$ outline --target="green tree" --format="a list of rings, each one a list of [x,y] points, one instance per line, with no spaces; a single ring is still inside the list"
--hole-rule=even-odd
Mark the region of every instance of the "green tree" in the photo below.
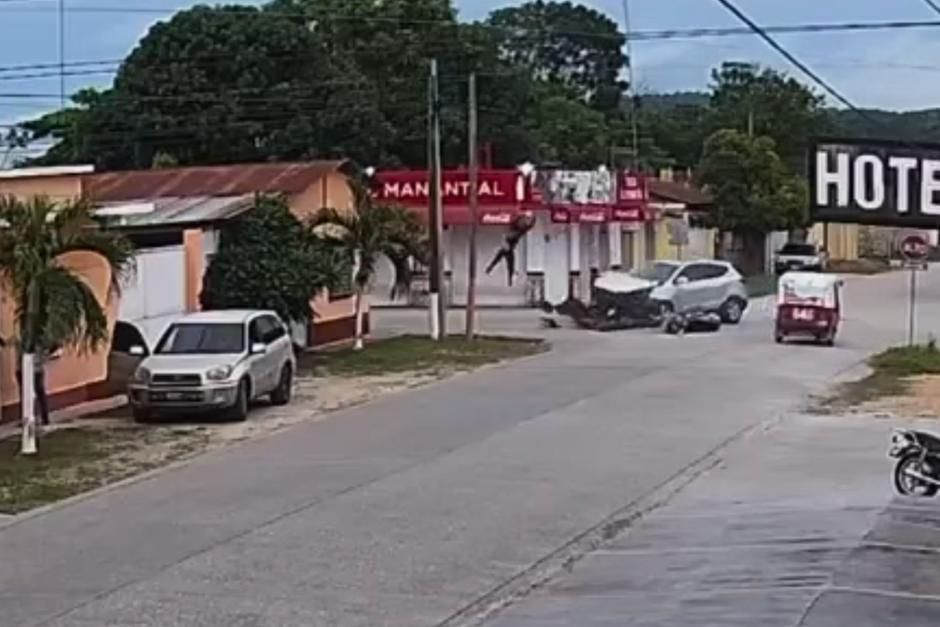
[[[570,2],[548,2],[536,0],[521,5],[497,10],[491,13],[485,23],[500,33],[499,47],[505,58],[513,64],[525,68],[539,80],[557,83],[569,89],[575,98],[587,102],[600,111],[611,112],[618,108],[626,84],[620,77],[627,60],[624,51],[625,38],[613,20],[603,13],[583,5]]]
[[[52,165],[88,162],[87,142],[90,138],[91,109],[100,103],[102,93],[94,89],[83,89],[72,95],[70,105],[21,124],[23,132],[27,134],[30,142],[51,140],[55,143],[41,156],[29,161],[32,166]],[[101,114],[96,109],[96,116]]]
[[[105,260],[110,270],[112,292],[118,292],[123,278],[133,267],[133,250],[128,241],[117,233],[100,230],[93,220],[93,208],[85,202],[56,203],[44,197],[21,200],[11,197],[0,198],[0,272],[5,280],[16,311],[16,344],[22,359],[24,378],[34,371],[34,358],[38,355],[42,360],[54,347],[73,347],[89,351],[98,349],[109,340],[106,312],[85,280],[63,264],[62,257],[70,252],[85,251],[96,253]],[[32,408],[34,399],[25,397],[21,399],[24,415],[22,453],[36,453],[36,426]]]
[[[596,111],[581,103],[559,96],[551,96],[538,102],[534,115],[533,122],[538,130],[537,155],[539,162],[555,162],[567,167],[592,169],[602,164],[608,163],[611,143],[610,130],[602,113]]]
[[[393,295],[399,291],[409,289],[412,274],[411,267],[412,260],[426,261],[425,230],[415,214],[404,208],[373,204],[369,193],[364,185],[354,185],[355,211],[341,211],[333,209],[322,209],[313,219],[310,225],[312,233],[342,250],[353,259],[353,283],[355,291],[355,350],[363,349],[362,316],[362,302],[374,277],[378,261],[383,255],[391,262],[394,270]]]
[[[363,159],[383,152],[389,129],[375,105],[379,97],[365,77],[343,55],[332,55],[327,45],[301,21],[252,7],[239,6],[199,7],[177,13],[171,20],[154,25],[121,65],[112,88],[102,93],[86,94],[76,106],[29,123],[38,135],[49,134],[62,138],[44,161],[91,161],[103,168],[150,167],[154,156],[162,152],[173,154],[182,165],[342,156]]]
[[[366,78],[374,94],[372,100],[387,125],[390,151],[383,154],[374,153],[362,162],[378,165],[416,165],[426,163],[426,142],[427,88],[430,59],[437,58],[441,63],[440,73],[452,82],[456,78],[450,71],[451,61],[460,59],[463,55],[456,10],[450,0],[383,0],[379,2],[364,2],[357,0],[276,0],[268,6],[268,12],[282,12],[288,15],[306,15],[306,27],[327,47],[331,59],[344,59]]]
[[[716,132],[706,141],[697,175],[698,181],[712,195],[716,208],[712,215],[714,226],[723,232],[731,232],[742,237],[750,255],[756,255],[755,250],[762,246],[765,234],[775,230],[788,230],[805,227],[808,222],[807,206],[808,194],[805,180],[789,172],[775,151],[774,141],[768,137],[752,137],[738,130],[723,129]]]
[[[805,172],[806,152],[811,137],[823,131],[829,122],[823,106],[824,98],[796,79],[771,69],[761,69],[757,64],[725,63],[712,74],[713,81],[711,97],[712,122],[708,125],[711,129],[732,128],[753,135],[767,136],[774,140],[778,154],[792,171],[801,173]]]
[[[258,196],[252,209],[229,223],[222,229],[219,249],[206,270],[200,301],[204,309],[248,308],[274,310],[284,320],[290,322],[305,322],[314,314],[309,301],[321,289],[331,289],[342,284],[349,266],[345,259],[309,236],[301,223],[290,211],[285,201],[281,197]]]
[[[640,111],[640,126],[643,132],[648,133],[655,145],[673,160],[673,165],[680,168],[693,168],[699,163],[704,142],[711,133],[714,120],[708,107],[695,104],[680,104],[666,108],[645,106]]]

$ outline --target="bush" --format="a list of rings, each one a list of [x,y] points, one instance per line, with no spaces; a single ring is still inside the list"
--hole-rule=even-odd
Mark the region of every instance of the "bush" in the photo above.
[[[312,238],[280,197],[258,196],[253,208],[223,228],[218,252],[212,260],[205,274],[200,300],[203,309],[225,309],[242,308],[275,310],[285,321],[303,322],[311,318],[310,298],[324,288],[333,289],[348,282],[351,266],[346,256]]]

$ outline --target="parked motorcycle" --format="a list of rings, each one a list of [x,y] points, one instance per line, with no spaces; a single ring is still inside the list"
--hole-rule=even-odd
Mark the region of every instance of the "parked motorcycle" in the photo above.
[[[914,430],[898,429],[892,433],[889,457],[897,459],[894,471],[894,481],[897,492],[903,496],[934,497],[940,489],[940,438],[926,432]]]

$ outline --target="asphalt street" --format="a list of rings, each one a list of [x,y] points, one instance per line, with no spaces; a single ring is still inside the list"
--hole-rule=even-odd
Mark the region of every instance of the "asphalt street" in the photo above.
[[[874,585],[887,571],[868,568],[869,581],[848,581],[840,569],[880,523],[894,529],[885,445],[890,424],[802,416],[809,395],[852,370],[871,350],[905,339],[906,276],[894,274],[848,282],[845,333],[835,348],[773,344],[770,306],[758,300],[742,325],[712,335],[677,338],[643,330],[608,334],[539,329],[537,312],[483,311],[480,324],[492,332],[547,333],[556,347],[551,353],[390,397],[227,450],[219,451],[148,479],[0,526],[0,625],[145,626],[419,626],[471,622],[479,608],[507,606],[491,618],[497,625],[603,624],[623,599],[642,594],[637,624],[737,624],[717,614],[774,608],[811,607],[805,619],[843,614],[840,622],[805,622],[810,625],[849,624],[854,612],[876,615],[843,591]],[[781,592],[772,586],[781,538],[822,525],[838,548],[820,557],[820,576],[805,586]],[[716,600],[725,566],[734,573],[737,564],[744,577],[763,576],[773,594],[739,595],[740,605]],[[921,277],[920,336],[940,331],[940,269]],[[524,598],[514,598],[526,577],[550,572],[554,556],[597,548]],[[728,536],[744,525],[770,553],[719,555]],[[397,330],[419,329],[424,321],[420,312],[376,312],[376,327]],[[607,543],[582,543],[594,529],[604,531]],[[717,549],[700,560],[693,549],[704,545]],[[799,579],[807,556],[791,557]],[[770,526],[760,524],[778,511],[788,513]],[[897,505],[901,517],[913,506]]]

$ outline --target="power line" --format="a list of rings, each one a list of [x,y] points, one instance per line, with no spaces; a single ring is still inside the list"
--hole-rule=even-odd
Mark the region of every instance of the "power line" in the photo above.
[[[924,1],[933,11],[939,15],[940,15],[940,5],[939,5],[933,0],[924,0]]]
[[[781,45],[760,26],[746,15],[729,0],[716,0],[739,20],[748,26],[751,31],[760,37],[769,45],[814,82],[837,100],[848,108],[863,116],[868,117],[862,111],[814,71],[798,59]]]
[[[275,9],[265,10],[249,5],[237,7],[212,7],[215,13],[228,13],[243,17],[261,17],[301,19],[318,22],[341,21],[456,27],[471,25],[516,36],[531,36],[556,35],[622,41],[627,38],[623,33],[609,34],[545,28],[539,29],[521,29],[513,27],[502,27],[482,22],[459,23],[449,19],[424,19],[359,15],[293,13]],[[940,20],[895,20],[878,22],[856,22],[812,23],[789,25],[765,26],[763,31],[773,34],[795,34],[935,28],[940,27]],[[739,36],[753,34],[752,29],[741,27],[697,27],[699,28],[634,31],[630,38],[635,41],[641,41]],[[173,15],[179,11],[175,8],[121,7],[117,6],[72,6],[65,9],[67,13]],[[58,9],[52,7],[5,8],[5,12],[50,12]],[[6,0],[10,2],[25,2],[28,0]]]

